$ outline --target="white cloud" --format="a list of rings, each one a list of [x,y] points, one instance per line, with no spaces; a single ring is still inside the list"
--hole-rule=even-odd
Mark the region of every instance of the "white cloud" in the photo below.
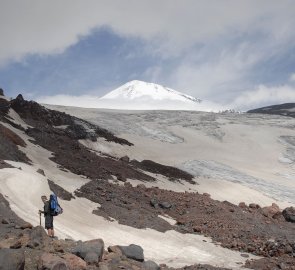
[[[248,110],[266,106],[284,103],[295,102],[295,87],[288,85],[284,85],[268,87],[264,85],[259,85],[253,90],[243,92],[231,102],[227,104],[221,102],[217,103],[211,102],[213,100],[204,100],[204,108],[210,108],[214,111],[222,110],[227,109],[232,109],[246,111]],[[100,97],[93,95],[83,95],[79,96],[67,95],[55,95],[53,96],[45,96],[37,98],[37,102],[45,104],[61,105],[66,106],[74,106],[88,108],[116,108],[127,109],[133,107],[136,109],[142,109],[142,105],[138,104],[130,103],[126,104],[120,103],[114,104],[111,100],[109,104],[107,100],[100,100]],[[135,107],[138,105],[140,107]]]
[[[255,65],[265,58],[267,58],[270,52],[275,50],[272,44],[265,46],[263,41],[262,43],[256,42],[255,46],[249,43],[235,44],[236,45],[231,44],[226,48],[215,48],[204,51],[203,50],[195,52],[194,55],[188,55],[174,70],[171,74],[162,74],[160,75],[166,79],[165,83],[178,90],[192,95],[199,98],[221,103],[226,103],[232,100],[239,92],[249,88],[251,85],[247,78],[247,76],[255,71]],[[264,50],[261,52],[262,46]]]
[[[295,102],[295,88],[289,85],[284,85],[278,86],[268,87],[264,85],[260,85],[254,90],[248,91],[243,93],[234,100],[229,106],[229,107],[241,110],[247,110],[261,107],[265,106],[278,104],[283,103]]]
[[[149,41],[155,51],[160,50],[161,54],[165,52],[171,53],[189,48],[193,44],[197,42],[205,42],[229,34],[242,33],[247,34],[253,31],[271,36],[279,43],[285,42],[294,35],[293,26],[295,22],[295,6],[292,0],[277,1],[263,0],[259,1],[249,0],[233,0],[223,1],[217,0],[205,1],[185,0],[181,1],[161,0],[111,0],[90,0],[86,2],[82,0],[53,0],[49,1],[31,0],[2,0],[0,11],[0,64],[11,59],[15,60],[20,59],[27,54],[49,54],[61,52],[71,45],[76,43],[81,36],[88,35],[93,29],[104,26],[109,27],[119,35],[139,37]]]
[[[37,102],[44,104],[49,104],[67,106],[72,106],[88,108],[95,108],[99,105],[97,105],[99,102],[99,97],[95,96],[87,95],[76,96],[70,95],[56,95],[52,96],[44,96],[37,98]]]
[[[294,73],[290,75],[289,79],[290,80],[288,81],[295,82],[295,73]]]

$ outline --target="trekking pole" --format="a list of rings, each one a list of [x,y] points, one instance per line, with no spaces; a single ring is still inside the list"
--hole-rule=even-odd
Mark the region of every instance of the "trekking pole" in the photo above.
[[[40,227],[41,225],[41,213],[39,211],[39,215]]]

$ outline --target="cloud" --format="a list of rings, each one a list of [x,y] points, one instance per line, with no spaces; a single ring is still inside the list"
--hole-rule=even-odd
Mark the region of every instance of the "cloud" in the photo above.
[[[295,88],[289,85],[285,85],[270,87],[263,85],[259,85],[256,89],[249,91],[244,92],[239,96],[228,106],[240,110],[247,110],[261,107],[265,106],[278,104],[282,103],[295,102]]]
[[[44,104],[50,104],[68,106],[74,106],[88,108],[96,108],[98,103],[99,103],[99,97],[90,95],[72,96],[74,95],[57,95],[53,96],[44,96],[37,98],[37,102]]]
[[[205,1],[186,0],[182,1],[176,1],[164,0],[160,1],[154,0],[99,0],[90,0],[86,2],[82,0],[53,0],[49,1],[29,0],[2,0],[0,12],[0,63],[4,64],[11,60],[19,60],[29,54],[52,54],[61,53],[70,46],[78,42],[81,37],[89,35],[95,28],[108,27],[118,35],[137,37],[146,41],[154,53],[158,53],[163,56],[167,54],[171,56],[187,49],[195,43],[205,43],[220,37],[237,33],[247,34],[252,31],[272,36],[277,42],[286,43],[294,35],[293,26],[295,22],[294,12],[295,8],[292,0],[277,1],[263,0],[259,1],[249,0],[235,0],[221,1],[217,0]]]
[[[295,73],[292,73],[289,78],[289,81],[294,82],[295,82]]]

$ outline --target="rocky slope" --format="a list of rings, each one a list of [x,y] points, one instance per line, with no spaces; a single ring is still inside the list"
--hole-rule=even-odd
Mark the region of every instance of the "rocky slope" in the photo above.
[[[9,101],[0,97],[0,104],[4,104],[0,113],[0,169],[11,167],[7,160],[21,162],[31,165],[32,161],[27,156],[23,150],[27,148],[26,142],[9,127],[20,131],[30,138],[32,143],[53,153],[50,159],[56,163],[62,170],[87,177],[89,181],[73,192],[69,192],[53,181],[49,180],[48,185],[60,198],[69,202],[78,198],[86,198],[100,205],[93,213],[111,221],[116,220],[121,224],[140,229],[148,228],[162,232],[170,230],[185,234],[189,233],[199,235],[210,236],[217,245],[241,252],[242,256],[247,257],[251,254],[263,256],[261,260],[249,260],[245,266],[254,269],[295,269],[295,209],[291,207],[283,211],[275,204],[269,207],[261,207],[255,203],[248,205],[241,203],[238,207],[226,201],[221,202],[211,199],[209,194],[202,194],[190,192],[174,192],[153,187],[147,188],[144,183],[156,181],[157,176],[167,177],[167,181],[185,181],[196,185],[192,175],[179,169],[149,160],[139,161],[130,159],[126,156],[118,158],[100,151],[93,151],[78,141],[86,139],[93,141],[103,139],[119,146],[132,147],[133,143],[116,136],[108,131],[88,122],[63,113],[47,109],[34,102],[24,100],[20,94],[16,99]],[[105,247],[103,240],[81,241],[49,239],[41,226],[34,227],[18,217],[11,210],[6,199],[0,195],[0,213],[1,217],[0,232],[0,261],[6,269],[24,269],[172,269],[165,265],[158,265],[153,262],[144,260],[144,251],[138,245]],[[182,269],[226,269],[205,265],[193,265]],[[16,123],[11,114],[11,109],[19,116],[24,124]],[[134,179],[142,182],[138,186],[132,186],[126,179]],[[175,223],[165,221],[161,216],[170,217]],[[41,169],[39,173],[45,175]]]
[[[248,113],[257,113],[264,114],[279,115],[293,117],[295,117],[295,103],[287,103],[283,104],[275,105],[249,110]]]

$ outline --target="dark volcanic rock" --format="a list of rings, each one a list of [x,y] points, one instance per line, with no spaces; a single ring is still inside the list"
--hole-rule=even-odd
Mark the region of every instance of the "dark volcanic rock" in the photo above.
[[[77,246],[73,249],[72,253],[76,255],[89,263],[94,264],[98,264],[102,257],[104,250],[104,243],[102,239],[94,239],[96,240],[92,240],[83,242],[79,242]]]
[[[285,104],[274,105],[260,108],[251,110],[250,110],[246,113],[259,113],[264,114],[279,115],[293,117],[295,117],[295,111],[294,113],[295,103],[283,103]]]
[[[159,205],[161,208],[166,209],[170,209],[172,206],[173,205],[168,202],[160,202]]]
[[[51,191],[55,193],[58,197],[64,200],[70,201],[70,200],[74,198],[74,196],[69,192],[64,189],[58,185],[56,184],[52,181],[48,179],[48,183]]]
[[[5,160],[9,160],[27,163],[31,162],[30,161],[24,153],[19,150],[17,146],[20,146],[25,147],[26,145],[24,141],[16,134],[1,124],[0,125],[0,159]]]
[[[184,171],[174,167],[170,166],[163,165],[150,160],[144,160],[140,162],[136,160],[132,160],[131,163],[132,164],[137,167],[143,170],[157,174],[160,174],[165,176],[169,178],[171,181],[184,180],[190,183],[195,184],[195,181],[193,181],[194,176]]]
[[[22,119],[30,125],[38,128],[42,127],[46,129],[47,128],[51,127],[52,130],[54,126],[67,126],[66,130],[62,130],[64,134],[72,139],[90,139],[95,141],[97,137],[102,137],[109,141],[124,145],[133,145],[125,139],[118,138],[110,132],[88,122],[69,115],[65,113],[48,109],[44,107],[33,101],[27,101],[23,99],[22,95],[18,95],[18,97],[11,101],[11,107],[20,115]]]
[[[154,207],[155,208],[159,207],[159,202],[154,198],[150,200],[150,205]]]
[[[70,270],[86,270],[87,266],[86,262],[77,256],[76,255],[67,253],[68,254],[63,255],[62,257],[66,262]]]
[[[69,268],[68,268],[65,260],[53,254],[49,253],[43,253],[40,257],[38,265],[38,270],[69,270]]]
[[[25,258],[23,250],[8,249],[4,248],[2,249],[0,249],[0,269],[3,270],[24,270],[25,264]]]
[[[32,228],[30,235],[30,239],[27,245],[28,247],[32,248],[41,247],[47,243],[48,243],[49,240],[46,232],[43,227],[39,226]]]
[[[8,222],[6,223],[12,223],[20,225],[25,223],[25,221],[20,218],[11,210],[8,202],[0,192],[0,221],[4,219]],[[7,226],[8,224],[3,224],[0,222],[0,239],[3,238],[5,238],[5,235],[10,232],[13,231],[13,228],[10,228]],[[8,225],[10,226],[11,224]]]
[[[37,172],[38,173],[44,176],[45,176],[45,173],[43,169],[38,169]]]
[[[270,206],[261,208],[260,210],[264,216],[269,217],[273,217],[280,212],[280,209],[278,205],[274,203]]]
[[[282,214],[284,217],[286,221],[290,222],[295,223],[295,208],[293,207],[289,207],[285,209],[284,209],[282,213]]]
[[[0,90],[0,96],[4,96],[4,91],[1,87]]]
[[[29,128],[26,132],[29,136],[35,139],[35,143],[54,153],[54,157],[51,158],[52,160],[73,173],[80,175],[84,175],[92,179],[108,179],[112,178],[112,175],[116,175],[121,176],[122,179],[137,179],[145,181],[155,181],[152,177],[147,175],[128,164],[123,163],[111,157],[100,156],[91,151],[76,140],[68,136],[64,130],[55,128],[49,125],[36,128]]]
[[[128,246],[118,246],[121,250],[124,256],[125,255],[127,258],[142,262],[144,261],[144,256],[142,247],[141,247],[137,245],[132,244]]]
[[[149,188],[135,187],[128,185],[121,186],[109,183],[106,181],[91,181],[80,188],[75,194],[80,197],[85,197],[101,205],[102,206],[93,212],[106,218],[112,217],[122,224],[138,228],[149,228],[164,232],[168,230],[176,230],[183,233],[200,233],[212,237],[214,241],[220,242],[223,247],[264,256],[279,256],[279,254],[289,254],[289,248],[291,244],[295,242],[295,231],[292,223],[288,223],[283,219],[279,218],[274,214],[279,210],[275,204],[262,211],[261,208],[239,207],[227,202],[219,202],[214,200],[208,196],[196,193],[167,191],[156,188]],[[178,225],[172,225],[158,216],[166,214],[178,222]],[[174,207],[168,208],[162,208],[158,206],[162,202],[168,202]],[[269,239],[274,239],[274,243],[267,244]]]
[[[245,265],[245,267],[252,269],[261,270],[294,270],[295,268],[295,261],[293,256],[293,258],[288,256],[280,256],[282,257],[272,258],[264,258],[257,260],[251,261],[253,260],[248,260]]]
[[[2,117],[7,114],[9,110],[10,106],[9,100],[8,102],[6,99],[0,97],[0,116],[1,116],[0,118],[4,118]]]
[[[146,270],[160,270],[160,268],[155,262],[151,261],[145,261],[143,264],[143,269]]]
[[[157,216],[163,210],[152,208],[150,204],[150,198],[157,196],[144,196],[147,195],[140,187],[134,187],[127,185],[122,186],[113,184],[106,181],[91,181],[80,188],[75,194],[80,197],[85,197],[95,202],[99,203],[102,206],[92,213],[105,217],[107,219],[111,217],[117,220],[122,224],[138,228],[151,228],[163,232],[173,228],[168,222]]]
[[[12,168],[14,167],[4,161],[2,160],[0,160],[0,169],[7,168]]]

